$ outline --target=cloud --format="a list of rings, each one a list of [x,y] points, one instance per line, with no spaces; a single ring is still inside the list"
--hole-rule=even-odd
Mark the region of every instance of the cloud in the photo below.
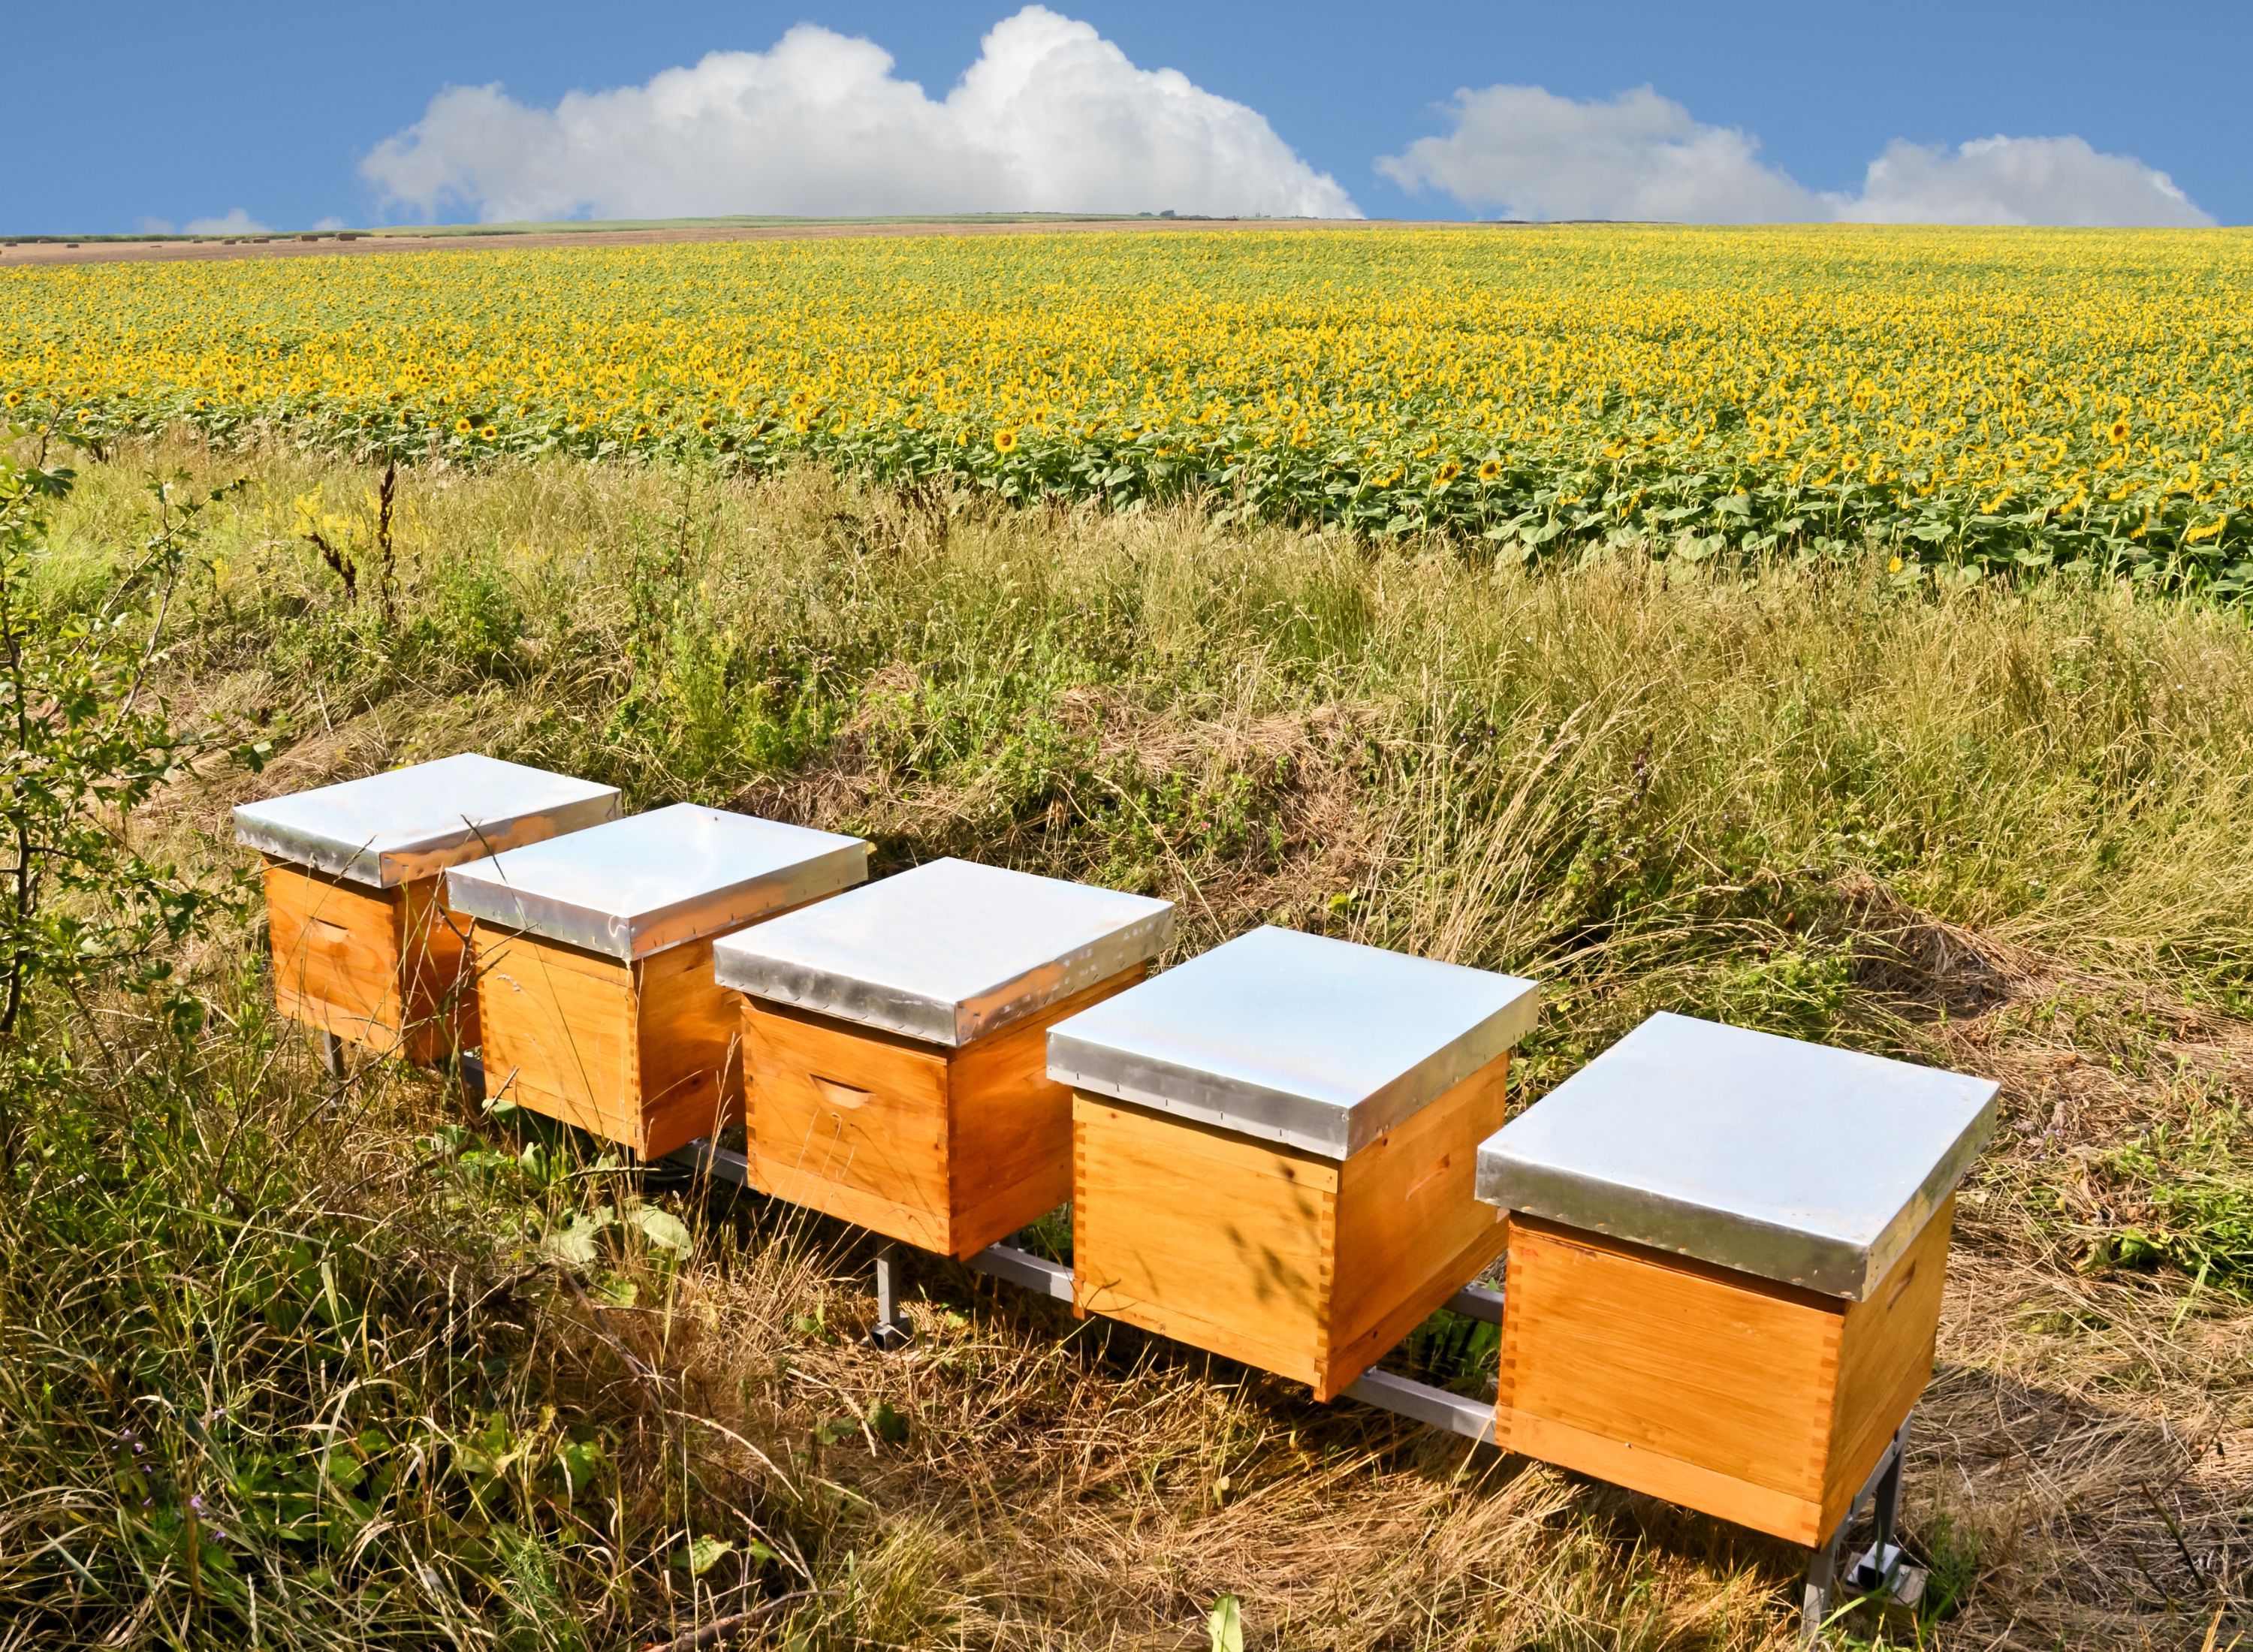
[[[428,215],[457,202],[489,221],[573,217],[662,217],[750,213],[858,215],[1032,211],[1359,216],[1345,190],[1301,161],[1254,109],[1201,89],[1175,70],[1140,70],[1091,25],[1030,4],[987,33],[978,59],[942,101],[893,74],[892,57],[873,43],[801,23],[766,52],[718,52],[636,87],[568,94],[550,111],[517,103],[498,85],[443,90],[415,125],[380,143],[360,168],[390,206]]]
[[[1603,101],[1579,101],[1536,87],[1496,86],[1454,94],[1452,133],[1418,139],[1404,155],[1379,159],[1378,171],[1412,192],[1433,186],[1470,206],[1499,208],[1505,216],[1532,219],[1659,219],[1726,223],[1830,217],[1820,199],[1757,157],[1758,142],[1739,129],[1701,125],[1684,108],[1646,86]]]
[[[152,217],[145,216],[137,220],[136,228],[139,233],[154,236],[170,235],[175,233],[175,226],[171,220]]]
[[[191,220],[182,227],[182,233],[191,235],[219,236],[267,234],[270,232],[266,225],[251,219],[243,207],[236,206],[221,217],[207,217]]]
[[[1999,136],[1965,143],[1955,150],[1896,140],[1869,164],[1859,196],[1838,199],[1838,217],[1856,221],[2093,226],[2209,227],[2217,221],[2191,201],[2169,176],[2130,157],[2097,151],[2079,136],[2012,138]]]
[[[313,230],[319,233],[331,233],[349,227],[346,220],[334,215],[322,217],[310,227]]]
[[[1401,155],[1379,158],[1377,170],[1412,192],[1434,188],[1468,206],[1519,218],[1657,220],[1710,223],[1834,220],[1964,224],[2209,225],[2214,222],[2165,174],[2131,158],[2097,151],[2079,137],[1987,137],[1951,149],[1896,140],[1869,164],[1859,192],[1812,192],[1759,157],[1757,139],[1738,129],[1705,125],[1648,85],[1604,100],[1575,101],[1536,87],[1498,86],[1458,92],[1447,108],[1453,129],[1416,140]]]

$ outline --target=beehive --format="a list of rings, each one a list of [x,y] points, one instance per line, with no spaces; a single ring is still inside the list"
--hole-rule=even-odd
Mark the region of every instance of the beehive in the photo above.
[[[867,844],[858,839],[684,804],[453,868],[447,876],[454,910],[471,917],[488,1091],[655,1158],[716,1132],[741,1111],[743,1072],[734,1000],[712,977],[712,946],[716,937],[855,885],[866,877]]]
[[[1985,1081],[1671,1014],[1654,1016],[1482,1145],[1478,1193],[1508,1211],[1510,1232],[1496,1431],[1497,1445],[1812,1547],[1828,1540],[1930,1377],[1956,1187],[1992,1125],[1996,1085]]]
[[[929,1250],[966,1258],[1061,1204],[1071,1195],[1071,1095],[1045,1075],[1045,1036],[1050,1024],[1133,984],[1171,936],[1171,903],[954,860],[941,860],[723,942],[715,951],[718,979],[744,993],[743,1021],[752,1087],[748,1131],[751,1181],[761,1190]]]
[[[233,812],[237,840],[262,851],[277,1007],[282,1014],[342,1039],[426,1063],[478,1042],[474,995],[464,980],[464,928],[448,912],[440,878],[446,868],[499,849],[572,833],[616,816],[617,790],[470,752],[239,807]]]
[[[1527,980],[1269,927],[1238,938],[1052,1029],[1050,1076],[1074,1086],[1073,1244],[1076,1311],[1100,1314],[1310,1384],[1320,1399],[1333,1398],[1501,1252],[1503,1226],[1472,1193],[1476,1144],[1502,1122],[1510,1051],[1538,1014],[1538,988]]]

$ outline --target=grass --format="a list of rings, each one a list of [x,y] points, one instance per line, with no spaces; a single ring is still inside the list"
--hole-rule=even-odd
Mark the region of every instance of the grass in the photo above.
[[[1010,510],[944,490],[872,491],[808,468],[757,483],[653,468],[534,465],[406,477],[394,586],[379,590],[368,477],[325,460],[167,447],[90,468],[59,519],[45,576],[58,602],[91,606],[137,536],[151,467],[249,483],[211,515],[205,566],[177,603],[164,686],[179,716],[273,750],[262,776],[213,762],[140,821],[218,884],[243,873],[222,829],[227,804],[473,746],[617,782],[637,806],[688,798],[868,835],[882,871],[952,853],[1168,896],[1182,905],[1177,958],[1266,920],[1541,976],[1551,995],[1518,1083],[1529,1099],[1660,1007],[1989,1072],[2004,1082],[2004,1126],[1964,1198],[1940,1351],[1908,1470],[1908,1531],[1935,1573],[1932,1621],[1845,1626],[1848,1636],[1968,1646],[2226,1645],[2252,1628],[2243,1579],[2253,1474],[2253,1189],[2243,1107],[2253,1056],[2253,641],[2241,617],[2070,579],[1905,595],[1873,564],[1718,575],[1618,551],[1542,572],[1488,566],[1453,547],[1219,525],[1198,511]],[[186,962],[215,1013],[191,1036],[126,1002],[45,1007],[42,1029],[75,1063],[38,1115],[38,1153],[0,1216],[0,1646],[638,1647],[744,1613],[741,1646],[1203,1648],[1219,1598],[1238,1595],[1249,1647],[1784,1647],[1795,1632],[1793,1554],[1748,1534],[1069,1316],[935,1261],[911,1273],[918,1350],[883,1359],[854,1345],[871,1311],[854,1236],[788,1209],[623,1170],[587,1141],[471,1107],[442,1079],[372,1064],[333,1083],[270,1012],[252,904]],[[1492,1347],[1442,1319],[1405,1356],[1475,1391]],[[353,527],[357,602],[296,531],[309,491]]]

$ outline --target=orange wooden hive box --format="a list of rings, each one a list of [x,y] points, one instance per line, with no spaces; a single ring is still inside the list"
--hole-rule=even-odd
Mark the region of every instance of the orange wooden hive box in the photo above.
[[[1537,1016],[1539,989],[1528,980],[1270,927],[1243,936],[1052,1029],[1050,1076],[1075,1088],[1073,1203],[1074,1305],[1310,1384],[1321,1400],[1335,1397],[1501,1253],[1505,1230],[1472,1191],[1476,1145],[1502,1121],[1510,1051]]]
[[[1496,1429],[1497,1445],[1816,1549],[1831,1542],[1930,1377],[1956,1186],[1993,1125],[1995,1087],[1991,1082],[1667,1014],[1654,1016],[1490,1139],[1480,1150],[1479,1195],[1506,1209],[1510,1230]]]
[[[425,1063],[478,1042],[475,1001],[465,978],[464,926],[450,918],[440,883],[445,868],[500,849],[568,833],[614,818],[619,806],[617,789],[471,752],[235,808],[236,840],[262,852],[276,1002],[282,1013],[338,1038]]]
[[[743,1073],[735,1000],[713,978],[712,949],[715,938],[851,887],[866,877],[868,844],[858,839],[683,803],[451,869],[448,893],[456,910],[476,920],[472,938],[488,1091],[656,1158],[715,1133],[741,1112]]]
[[[1071,1094],[1045,1075],[1045,1038],[1050,1024],[1137,981],[1172,934],[1172,903],[959,861],[942,859],[725,941],[715,951],[718,979],[744,993],[743,1021],[752,1086],[748,1129],[750,1181],[762,1191],[931,1251],[966,1258],[1062,1204],[1071,1194]]]

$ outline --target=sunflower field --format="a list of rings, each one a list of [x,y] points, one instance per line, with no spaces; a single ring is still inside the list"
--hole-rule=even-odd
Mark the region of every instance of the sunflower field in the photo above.
[[[960,478],[1013,498],[1203,497],[1231,517],[1326,521],[1372,535],[1439,532],[1517,560],[1631,542],[1668,557],[1866,555],[1877,546],[1901,579],[2067,567],[2237,597],[2253,586],[2253,241],[2237,232],[1979,231],[1840,227],[1745,229],[1478,227],[844,239],[65,266],[0,270],[0,394],[11,419],[93,443],[185,426],[225,443],[283,439],[371,457],[468,464],[540,455],[693,460],[757,470],[805,454],[882,479]]]

